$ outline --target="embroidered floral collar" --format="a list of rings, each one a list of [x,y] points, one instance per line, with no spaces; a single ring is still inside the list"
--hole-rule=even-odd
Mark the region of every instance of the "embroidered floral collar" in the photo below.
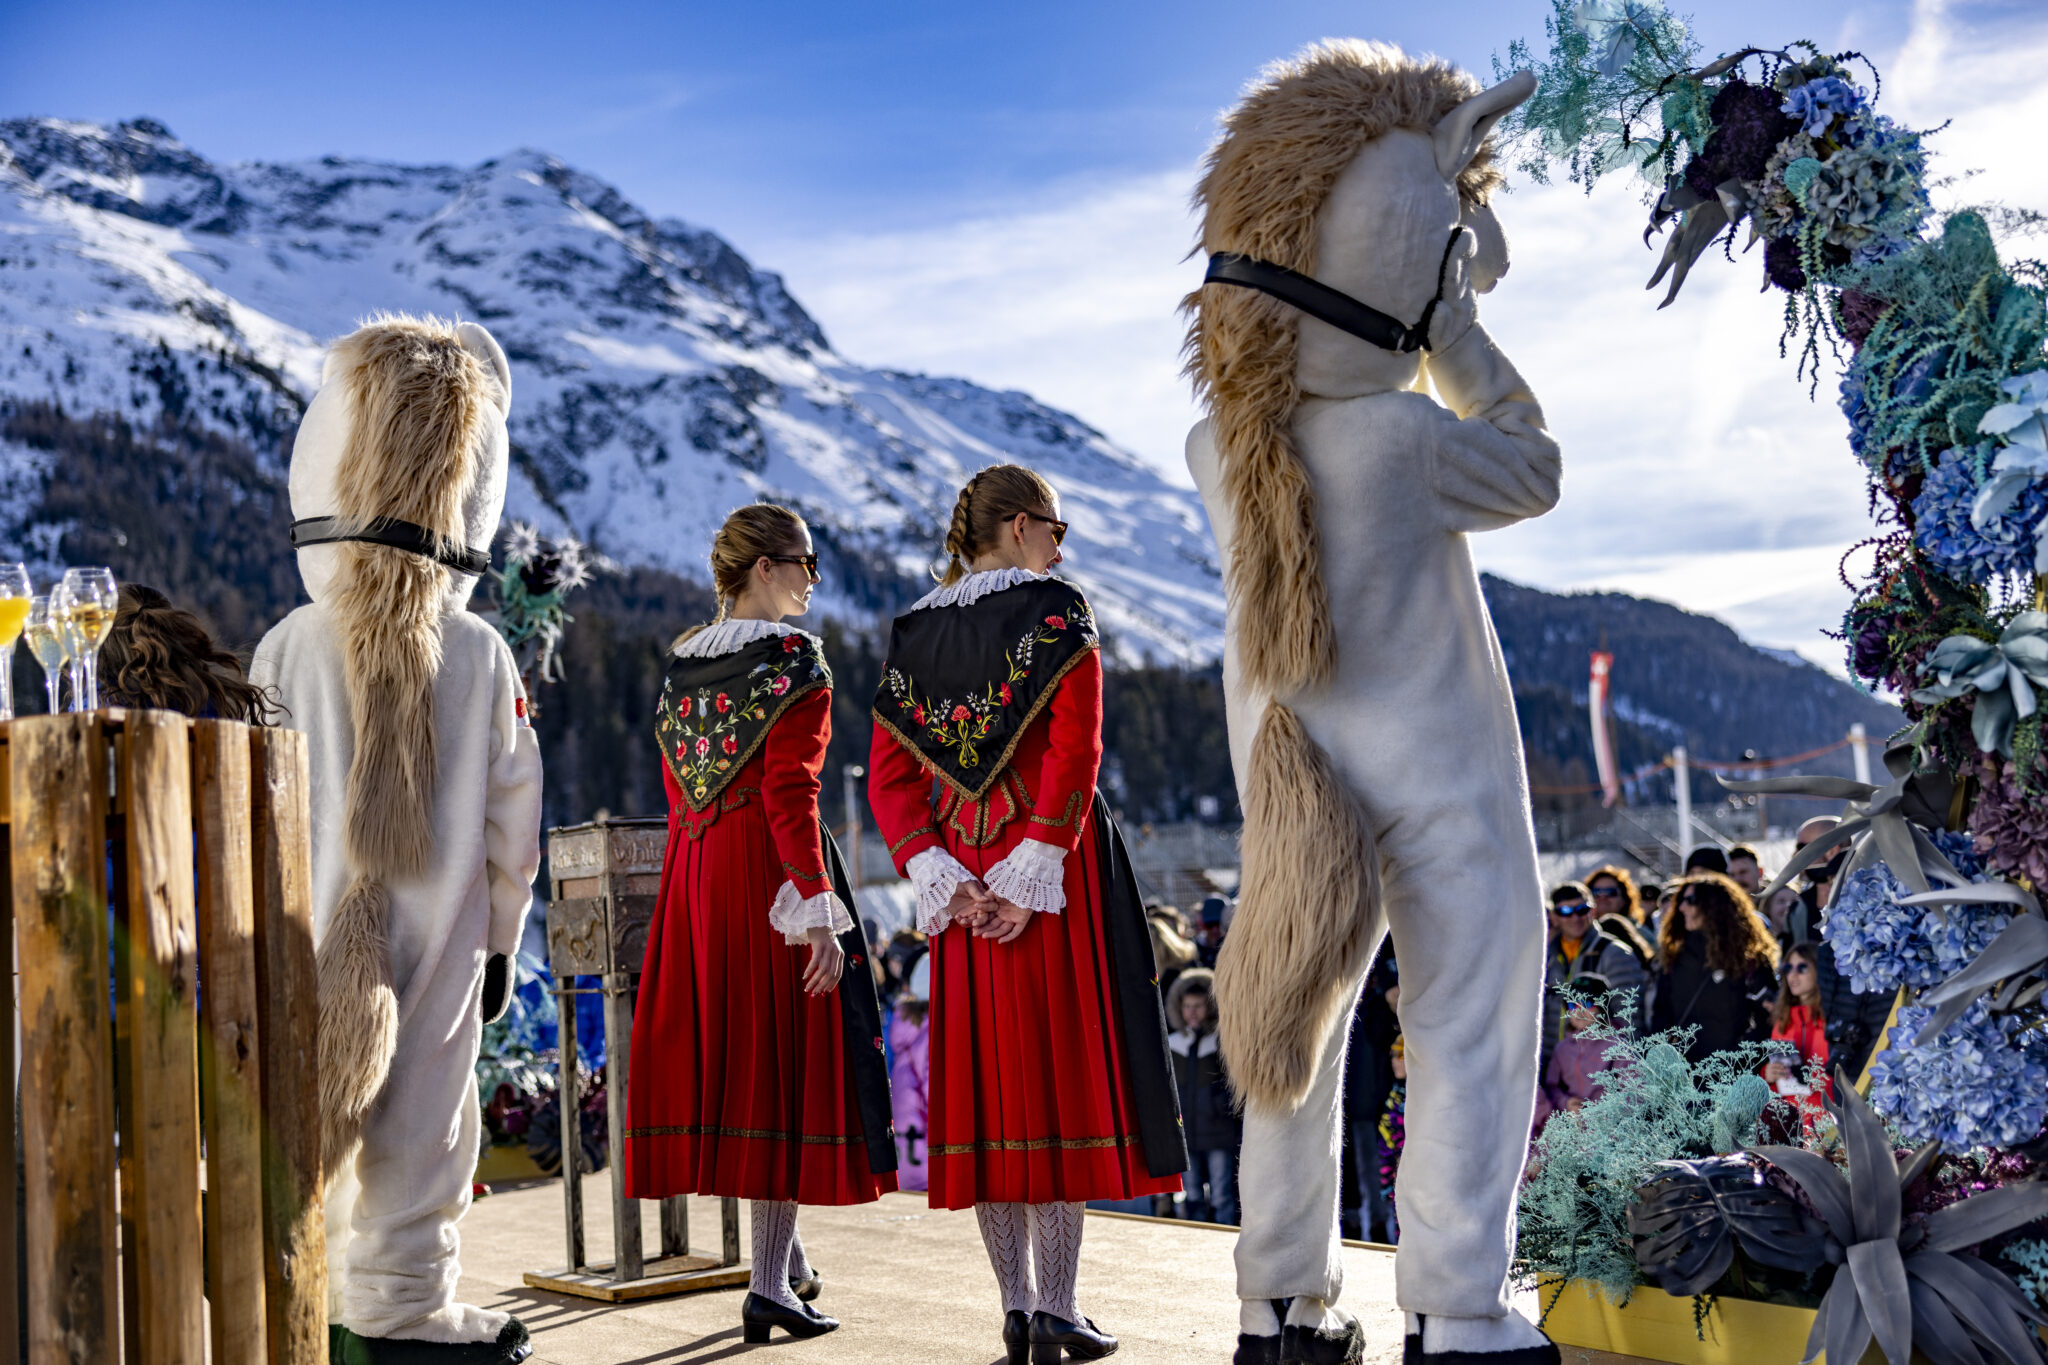
[[[1048,573],[1037,573],[1018,566],[970,573],[953,584],[938,587],[921,598],[908,609],[913,612],[933,607],[973,604],[984,596],[1016,586],[1021,583],[1059,581]]]
[[[793,702],[815,689],[831,686],[831,675],[816,637],[793,628],[757,631],[755,639],[722,653],[672,657],[657,708],[656,737],[663,759],[693,814],[707,808],[756,754],[775,723]],[[725,625],[764,627],[780,623],[739,621]],[[685,649],[713,632],[707,630],[686,643]]]
[[[947,592],[1012,573],[1020,576],[998,586],[985,585],[966,601],[933,602],[934,595],[897,618],[872,713],[882,728],[962,797],[979,802],[1006,770],[1015,748],[1070,668],[1098,645],[1094,616],[1080,590],[1062,580],[1017,569],[969,576]],[[971,611],[928,611],[923,605],[968,605]]]
[[[730,653],[764,638],[799,635],[821,648],[822,643],[817,636],[782,622],[756,619],[728,619],[707,627],[670,651],[677,658],[708,658]]]

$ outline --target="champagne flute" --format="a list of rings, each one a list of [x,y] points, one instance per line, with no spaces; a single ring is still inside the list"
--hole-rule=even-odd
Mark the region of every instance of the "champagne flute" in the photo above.
[[[112,570],[103,567],[69,568],[63,578],[67,609],[66,618],[74,635],[78,668],[74,699],[77,710],[94,711],[100,708],[97,671],[97,654],[111,628],[117,606],[118,590]]]
[[[13,651],[27,617],[32,589],[27,571],[23,563],[0,563],[0,720],[11,720],[14,715],[12,668]]]
[[[61,586],[51,594],[32,597],[24,627],[24,637],[44,676],[50,714],[60,711],[60,680],[69,655],[68,630],[63,621],[57,600],[61,594]]]

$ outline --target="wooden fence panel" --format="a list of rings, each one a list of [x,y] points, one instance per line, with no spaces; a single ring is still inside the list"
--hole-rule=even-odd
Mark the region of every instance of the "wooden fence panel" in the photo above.
[[[235,722],[197,721],[192,734],[192,806],[196,839],[198,932],[202,963],[201,1106],[207,1150],[206,1273],[210,1292],[212,1365],[261,1365],[266,1356],[257,981],[251,823],[251,745],[247,728]]]
[[[115,1159],[105,844],[108,767],[101,720],[90,714],[27,717],[10,723],[13,899],[17,914],[24,1063],[21,1077],[28,1254],[30,1365],[101,1365],[119,1359],[116,1247]]]
[[[269,1357],[276,1365],[313,1365],[327,1356],[327,1297],[318,1094],[318,1010],[312,938],[308,759],[304,736],[288,729],[253,729],[252,776],[264,789],[255,804],[253,861],[257,888],[256,947],[263,1026],[259,1040],[260,1082],[266,1138],[264,1189],[265,1304]]]
[[[127,1307],[139,1350],[132,1365],[183,1365],[203,1359],[205,1334],[204,1263],[193,1253],[201,1244],[196,998],[197,952],[187,719],[174,713],[134,711],[124,717],[119,753],[126,812],[126,946],[120,1004],[129,1016],[123,1094],[132,1107],[124,1117],[123,1199],[135,1239],[127,1254],[135,1266],[137,1292]]]
[[[7,1144],[8,1160],[0,1170],[0,1352],[15,1350],[23,1339],[22,1304],[17,1296],[18,1279],[17,1240],[22,1212],[17,1196],[21,1155],[18,1132],[14,1141]],[[11,873],[0,875],[0,978],[9,982],[11,991],[17,981],[15,974],[13,891]],[[0,1026],[0,1074],[16,1076],[15,1029]],[[0,817],[5,817],[11,784],[5,776],[7,755],[6,724],[0,724]],[[11,827],[0,824],[0,869],[11,869]]]

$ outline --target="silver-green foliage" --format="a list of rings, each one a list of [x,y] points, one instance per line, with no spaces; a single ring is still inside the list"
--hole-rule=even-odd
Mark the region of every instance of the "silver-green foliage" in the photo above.
[[[1534,1147],[1535,1172],[1521,1190],[1516,1273],[1528,1282],[1552,1276],[1596,1282],[1614,1302],[1623,1303],[1643,1280],[1635,1260],[1625,1212],[1640,1186],[1653,1177],[1659,1162],[1728,1152],[1758,1140],[1758,1121],[1770,1093],[1758,1073],[1767,1049],[1754,1043],[1692,1063],[1683,1054],[1692,1030],[1675,1029],[1642,1038],[1601,1027],[1583,1035],[1609,1042],[1608,1068],[1599,1074],[1604,1093],[1577,1111],[1554,1114]]]

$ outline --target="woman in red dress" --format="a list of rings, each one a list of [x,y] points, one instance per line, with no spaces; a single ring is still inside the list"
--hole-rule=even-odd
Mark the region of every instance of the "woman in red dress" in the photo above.
[[[876,996],[836,848],[818,820],[817,801],[828,740],[831,678],[816,638],[781,622],[806,610],[818,575],[808,529],[794,512],[760,503],[733,512],[712,543],[711,564],[720,604],[717,620],[678,639],[658,709],[656,731],[670,804],[667,851],[637,999],[630,1054],[624,1175],[627,1197],[654,1198],[693,1193],[751,1200],[752,1288],[741,1309],[747,1342],[765,1342],[772,1326],[806,1338],[838,1326],[808,1305],[821,1287],[796,1234],[797,1205],[866,1203],[897,1186]]]
[[[932,984],[928,1130],[929,1202],[940,1208],[974,1207],[1003,1296],[1005,1341],[1012,1364],[1103,1357],[1118,1344],[1079,1312],[1075,1287],[1085,1201],[1172,1192],[1187,1164],[1143,909],[1121,840],[1095,790],[1101,754],[1102,676],[1093,617],[1081,592],[1051,575],[1065,531],[1054,491],[1032,470],[1004,465],[981,471],[959,495],[946,543],[952,561],[941,586],[896,620],[875,708],[869,799],[892,858],[917,887],[920,926],[931,936]]]

